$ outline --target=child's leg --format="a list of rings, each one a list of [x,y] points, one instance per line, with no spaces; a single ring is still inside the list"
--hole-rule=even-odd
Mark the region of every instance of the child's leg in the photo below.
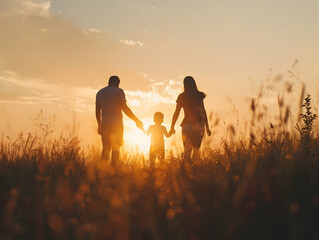
[[[156,167],[155,166],[156,153],[151,149],[149,154],[150,160],[150,167],[152,168]]]
[[[162,163],[163,165],[165,158],[165,149],[164,148],[162,149],[158,152],[158,157],[161,165]]]

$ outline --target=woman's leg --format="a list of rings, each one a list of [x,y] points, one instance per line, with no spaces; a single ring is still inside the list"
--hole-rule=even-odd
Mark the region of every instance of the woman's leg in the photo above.
[[[195,163],[199,161],[200,159],[200,152],[199,148],[193,147],[193,152],[192,159],[193,163]]]
[[[200,148],[204,135],[205,131],[205,127],[202,125],[197,124],[193,126],[192,133],[191,142],[192,140],[192,148],[193,152],[192,159],[194,163],[198,162],[200,159]]]
[[[192,146],[191,142],[191,138],[192,126],[189,124],[184,124],[186,125],[182,126],[182,135],[184,150],[184,159],[185,161],[190,163],[191,161]]]
[[[187,144],[188,145],[184,145],[184,160],[190,163],[192,162],[191,154],[192,152],[192,148],[191,146]]]

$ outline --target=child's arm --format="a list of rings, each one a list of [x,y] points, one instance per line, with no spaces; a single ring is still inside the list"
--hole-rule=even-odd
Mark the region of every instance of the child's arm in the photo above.
[[[148,135],[146,136],[149,136],[151,132],[151,125],[146,132],[143,128],[143,132],[146,134]]]

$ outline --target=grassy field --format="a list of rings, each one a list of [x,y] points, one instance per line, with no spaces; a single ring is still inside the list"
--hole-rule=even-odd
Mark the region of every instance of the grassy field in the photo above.
[[[203,158],[192,167],[184,162],[182,157],[173,157],[168,154],[166,162],[158,165],[153,169],[149,168],[146,159],[141,155],[126,154],[116,168],[100,160],[98,150],[81,148],[78,138],[62,138],[52,141],[45,141],[37,135],[21,136],[14,142],[2,138],[0,153],[0,205],[1,209],[0,228],[0,239],[116,239],[120,240],[133,239],[161,239],[165,240],[192,239],[319,239],[319,140],[317,135],[313,133],[314,114],[306,112],[307,105],[303,106],[304,112],[295,133],[287,130],[289,123],[285,108],[278,99],[279,108],[283,110],[278,122],[260,128],[259,121],[258,108],[255,101],[250,102],[253,116],[249,137],[243,139],[236,136],[236,129],[232,126],[228,127],[230,137],[222,142],[220,147],[216,148],[205,142]]]

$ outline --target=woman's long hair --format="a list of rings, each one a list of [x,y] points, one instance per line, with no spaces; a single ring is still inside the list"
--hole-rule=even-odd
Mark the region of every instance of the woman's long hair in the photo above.
[[[206,93],[205,95],[204,93],[199,91],[197,87],[196,83],[193,77],[191,76],[186,76],[184,79],[183,83],[184,85],[184,90],[185,94],[189,96],[192,99],[196,101],[198,98],[202,99],[206,97]]]
[[[195,124],[195,123],[199,123],[203,124],[208,121],[207,120],[206,114],[203,103],[203,99],[206,97],[206,94],[198,90],[196,83],[193,77],[189,76],[188,76],[184,78],[184,98],[185,96],[184,102],[185,106],[183,107],[187,106],[188,111],[190,111],[191,122]]]

